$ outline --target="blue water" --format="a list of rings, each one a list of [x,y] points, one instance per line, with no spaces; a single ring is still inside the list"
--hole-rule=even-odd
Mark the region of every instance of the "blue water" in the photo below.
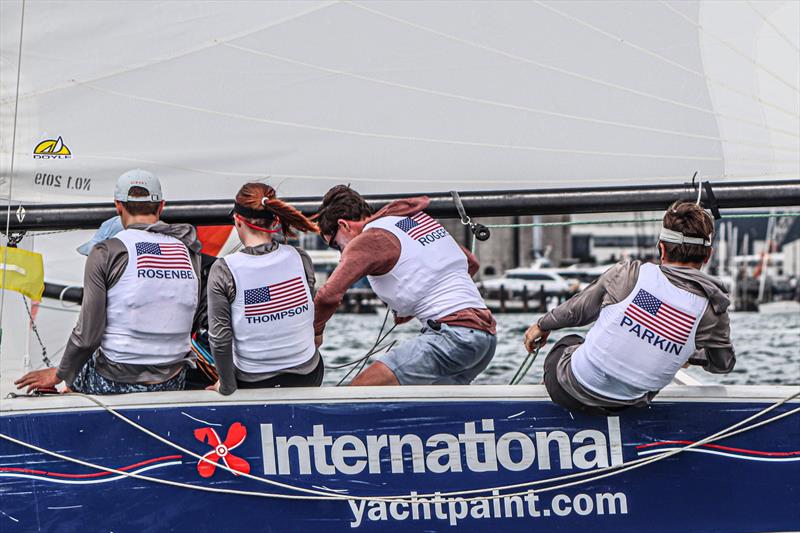
[[[737,367],[728,375],[717,375],[708,373],[699,368],[690,368],[691,375],[704,383],[727,384],[800,384],[800,315],[795,313],[783,314],[731,313],[731,336],[737,355]],[[322,350],[326,365],[325,385],[336,385],[350,368],[334,369],[333,365],[342,364],[364,355],[373,345],[383,320],[383,316],[371,315],[336,314],[328,325]],[[538,314],[498,314],[498,347],[494,360],[484,373],[477,378],[475,384],[504,384],[509,382],[525,356],[522,340],[525,329],[538,318]],[[557,339],[569,333],[585,333],[588,328],[560,330],[551,334],[549,341],[530,370],[523,383],[540,383],[542,376],[542,363],[546,354]],[[418,335],[419,325],[415,322],[399,326],[386,340],[401,340]]]

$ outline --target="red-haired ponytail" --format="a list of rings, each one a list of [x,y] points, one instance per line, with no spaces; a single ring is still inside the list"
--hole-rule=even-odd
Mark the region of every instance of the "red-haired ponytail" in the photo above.
[[[276,197],[276,192],[271,186],[257,182],[251,182],[242,186],[236,196],[235,200],[237,204],[255,211],[263,211],[271,216],[262,218],[243,217],[252,225],[260,228],[269,229],[277,221],[280,225],[285,240],[290,237],[296,237],[296,230],[307,232],[319,233],[319,227],[294,207]]]

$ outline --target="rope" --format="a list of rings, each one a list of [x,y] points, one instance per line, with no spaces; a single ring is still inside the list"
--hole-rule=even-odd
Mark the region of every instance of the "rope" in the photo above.
[[[486,227],[493,228],[543,227],[564,226],[596,225],[615,224],[629,224],[649,222],[662,222],[664,217],[654,218],[644,218],[636,220],[628,219],[615,219],[595,221],[571,221],[506,224],[486,224]],[[800,217],[800,212],[785,212],[783,213],[740,214],[723,215],[722,219],[750,219],[761,218],[784,217]]]
[[[18,59],[15,99],[12,133],[10,163],[9,184],[5,231],[5,236],[10,236],[11,206],[12,190],[13,192],[15,155],[16,137],[18,118],[19,91],[20,87],[23,37],[24,20],[26,1],[22,0],[21,9],[20,29]],[[4,312],[5,294],[7,290],[0,290],[0,343],[2,340],[2,319]],[[8,264],[8,247],[5,247],[3,255],[3,265]],[[2,276],[2,286],[6,288],[6,276],[7,270],[3,267]]]
[[[410,501],[411,495],[391,496],[362,496],[346,495],[294,486],[252,475],[234,471],[222,463],[218,464],[154,433],[124,416],[92,396],[72,392],[70,395],[82,397],[94,403],[116,417],[148,435],[198,460],[214,464],[219,468],[253,480],[288,489],[309,494],[310,496],[225,489],[194,485],[144,476],[99,465],[54,452],[0,433],[0,438],[50,456],[98,470],[157,483],[203,491],[276,498],[281,499],[383,501]],[[651,464],[705,444],[722,439],[754,429],[800,412],[799,407],[749,426],[744,426],[749,422],[800,396],[799,392],[778,401],[747,418],[697,442],[652,456],[625,463],[586,472],[581,472],[542,480],[484,488],[440,493],[417,494],[416,497],[438,497],[480,493],[532,486],[585,476],[591,476],[585,479],[537,489],[537,492],[544,492],[592,482]],[[485,496],[463,499],[468,502],[478,500],[496,499],[525,494],[527,492],[486,495]]]
[[[724,115],[713,110],[664,97],[582,74],[542,62],[465,39],[398,17],[380,11],[351,1],[346,2],[354,7],[384,18],[452,41],[511,59],[582,80],[665,103],[719,117],[753,124],[751,121],[734,116]],[[777,108],[793,117],[798,116],[793,112],[780,108]]]
[[[652,159],[722,161],[722,157],[702,156],[678,154],[674,155],[643,153],[619,152],[612,152],[596,150],[586,150],[509,144],[491,143],[453,139],[446,139],[421,136],[413,136],[355,130],[273,119],[215,110],[156,98],[137,95],[109,89],[85,83],[84,86],[99,92],[124,98],[218,116],[246,121],[322,132],[388,140],[393,140],[485,148],[569,154]],[[776,163],[784,160],[753,160],[754,163],[763,162]],[[791,163],[795,160],[785,160]]]
[[[47,349],[43,342],[38,330],[37,326],[35,322],[26,297],[23,295],[21,295],[29,320],[30,327],[34,334],[41,348],[41,354],[42,360],[47,367],[52,367],[51,361],[47,355]]]
[[[541,345],[532,352],[528,352],[526,357],[511,380],[509,385],[516,385],[520,383],[524,378],[527,374],[530,368],[535,361],[541,349]]]
[[[29,235],[32,237],[44,236],[49,235],[60,234],[64,233],[78,231],[82,230],[79,228],[74,228],[70,229],[66,229],[49,231],[33,232]]]
[[[382,324],[376,339],[372,346],[365,355],[361,357],[342,365],[330,367],[336,369],[352,365],[357,365],[350,369],[339,381],[335,386],[341,386],[348,377],[357,369],[356,376],[362,371],[371,356],[385,349],[391,349],[397,341],[393,341],[387,345],[382,346],[378,349],[378,345],[386,339],[394,330],[398,326],[395,323],[385,334],[383,333],[387,323],[391,308],[387,307]]]
[[[506,103],[487,99],[452,93],[366,76],[347,71],[314,64],[267,52],[229,43],[221,43],[226,47],[259,56],[327,73],[386,86],[403,89],[456,100],[502,108],[579,121],[663,134],[674,135],[689,138],[710,140],[733,144],[793,153],[797,151],[795,147],[778,147],[773,145],[755,143],[739,140],[724,139],[718,136],[699,134],[616,121],[600,119],[592,117],[552,111],[546,109]]]

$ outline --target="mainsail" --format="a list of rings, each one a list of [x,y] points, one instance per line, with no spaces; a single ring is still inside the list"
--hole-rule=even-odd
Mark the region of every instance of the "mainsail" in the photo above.
[[[332,184],[350,180],[366,193],[461,189],[524,188],[589,184],[650,183],[700,174],[724,179],[798,176],[799,103],[797,2],[200,2],[29,2],[13,1],[2,2],[2,46],[0,171],[3,195],[9,192],[12,143],[15,147],[13,197],[19,201],[76,202],[107,199],[116,176],[125,169],[144,166],[163,178],[168,199],[227,197],[247,178],[269,178],[283,196],[316,195]],[[61,138],[68,153],[33,153],[40,143]],[[20,69],[19,99],[15,101],[18,65]]]
[[[717,181],[797,178],[800,173],[800,4],[790,1],[740,2],[462,2],[262,1],[32,2],[9,0],[0,3],[0,193],[14,205],[38,202],[77,203],[109,200],[116,177],[128,168],[145,167],[162,177],[167,201],[230,197],[246,179],[267,179],[282,196],[318,196],[334,183],[350,182],[364,193],[405,193],[450,190],[485,190],[682,182],[694,174]],[[81,258],[73,251],[86,235],[28,236],[22,244],[44,252],[48,280],[80,285]],[[15,296],[6,302],[3,330],[26,331],[27,315]],[[63,326],[46,343],[61,346],[72,321],[61,315],[57,322]]]

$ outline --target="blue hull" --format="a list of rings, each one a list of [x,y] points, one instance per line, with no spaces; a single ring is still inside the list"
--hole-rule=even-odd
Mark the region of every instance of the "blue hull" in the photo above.
[[[743,420],[770,405],[773,401],[665,401],[609,419],[572,415],[544,400],[464,398],[453,401],[342,401],[325,403],[259,402],[119,408],[123,415],[191,452],[208,457],[209,464],[157,440],[102,409],[5,412],[0,420],[1,434],[90,463],[187,485],[176,487],[102,471],[37,452],[6,440],[0,440],[0,521],[2,532],[151,531],[448,531],[457,527],[465,531],[753,531],[800,530],[800,415],[787,416],[773,423],[624,472],[565,488],[548,488],[592,476],[594,470],[650,457],[687,445]],[[244,477],[241,472],[328,495],[369,496],[410,495],[406,501],[289,500],[255,495],[201,492],[188,486],[261,493],[302,494]],[[446,493],[558,478],[580,472],[585,476],[495,492],[451,495]],[[797,403],[786,403],[756,421],[797,409]]]

